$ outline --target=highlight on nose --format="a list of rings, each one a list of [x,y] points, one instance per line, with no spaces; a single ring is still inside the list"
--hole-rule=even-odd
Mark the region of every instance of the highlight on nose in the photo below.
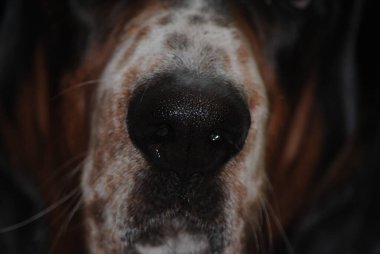
[[[129,104],[127,119],[128,132],[133,143],[145,156],[152,165],[154,169],[175,171],[178,175],[189,176],[195,173],[218,173],[224,164],[242,149],[250,126],[250,114],[246,103],[238,89],[228,81],[220,78],[204,77],[190,73],[184,72],[173,74],[161,74],[143,82],[135,92],[132,97]]]

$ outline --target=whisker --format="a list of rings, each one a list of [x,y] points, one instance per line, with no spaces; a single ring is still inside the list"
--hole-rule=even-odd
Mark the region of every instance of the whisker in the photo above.
[[[70,210],[70,206],[72,208],[64,220],[63,224],[61,225],[59,230],[51,247],[52,251],[53,250],[58,242],[59,239],[64,233],[67,229],[70,222],[76,213],[79,211],[82,204],[82,197],[81,192],[77,192],[75,196],[74,201],[72,202],[64,212],[65,214],[66,212],[66,211]],[[75,201],[75,198],[76,199],[78,200]]]
[[[6,227],[0,229],[0,234],[4,234],[21,228],[39,219],[48,214],[72,198],[79,190],[79,188],[75,188],[65,196],[58,201],[47,208],[41,211],[29,218],[13,225]]]
[[[73,86],[69,87],[65,89],[64,89],[57,94],[50,98],[51,102],[52,101],[63,95],[69,93],[67,92],[72,92],[72,91],[77,89],[80,88],[90,85],[96,84],[102,80],[99,79],[95,79],[97,80],[91,80],[85,81]]]
[[[261,195],[259,198],[260,207],[261,211],[262,221],[265,232],[267,234],[267,238],[264,238],[267,240],[266,245],[268,248],[268,252],[271,253],[273,245],[272,247],[273,240],[272,229],[270,219],[270,215],[267,208],[268,203],[265,197]]]
[[[61,173],[63,172],[66,173],[65,170],[72,166],[74,163],[78,163],[78,164],[75,168],[74,170],[69,173],[67,178],[70,178],[74,176],[79,170],[80,168],[79,166],[79,169],[77,168],[79,165],[83,165],[83,160],[83,159],[87,153],[88,152],[84,152],[82,153],[77,155],[71,158],[65,162],[55,170],[54,171],[48,178],[43,181],[43,183],[46,183],[51,181],[56,180],[57,177],[61,177]],[[78,162],[80,160],[82,160],[82,161]]]
[[[253,243],[251,242],[247,242],[245,248],[247,248],[248,253],[254,252],[258,252],[261,253],[262,246],[261,242],[261,238],[259,236],[261,235],[260,226],[260,215],[256,216],[254,220],[250,219],[252,215],[250,212],[246,213],[244,217],[246,218],[245,220],[247,224],[246,227],[246,232],[245,232],[248,239],[252,239]]]
[[[261,246],[258,236],[258,233],[259,235],[257,227],[254,227],[253,232],[254,239],[256,248],[256,249],[259,253],[261,248],[260,246]]]
[[[268,216],[269,228],[273,228],[270,225],[270,221],[273,220],[273,225],[278,229],[280,236],[283,240],[287,251],[287,253],[294,254],[294,250],[285,230],[282,225],[279,218],[276,213],[275,209],[274,209],[272,204],[266,200],[262,200],[265,202],[265,206],[266,212]],[[267,191],[273,193],[274,190],[272,185],[270,181],[266,175],[264,180],[266,184]],[[272,235],[270,241],[273,242],[273,235],[271,234]],[[270,246],[273,248],[272,243]],[[273,203],[276,204],[276,202]]]
[[[274,224],[277,228],[279,231],[279,233],[284,242],[286,247],[287,253],[293,254],[295,253],[290,241],[277,215],[270,203],[268,201],[267,206],[268,210],[270,213],[273,220]]]
[[[80,161],[82,162],[79,162],[77,166],[64,176],[64,181],[68,181],[70,180],[79,173],[80,173],[82,169],[84,164],[84,160]]]

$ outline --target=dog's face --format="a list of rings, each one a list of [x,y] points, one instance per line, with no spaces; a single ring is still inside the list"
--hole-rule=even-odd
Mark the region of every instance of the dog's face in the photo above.
[[[377,103],[367,102],[374,92],[370,87],[377,66],[367,59],[376,47],[367,43],[373,40],[372,20],[366,16],[372,1],[283,0],[82,0],[57,1],[6,1],[1,10],[5,17],[0,23],[0,38],[0,64],[4,67],[0,77],[0,140],[12,168],[24,170],[33,177],[49,207],[31,218],[47,214],[51,253],[84,253],[84,236],[90,253],[190,254],[215,253],[222,254],[283,252],[282,242],[302,246],[314,237],[307,235],[299,242],[297,236],[304,233],[304,207],[320,200],[334,186],[359,165],[355,163],[378,146],[368,141],[375,128],[374,122]],[[0,229],[0,234],[31,221],[30,219],[5,229]],[[319,227],[314,222],[305,227]],[[289,242],[285,233],[291,233]]]
[[[341,11],[347,2],[298,0],[278,1],[178,0],[109,1],[97,0],[91,1],[73,0],[69,1],[48,1],[35,6],[40,12],[27,11],[36,25],[21,14],[13,16],[23,29],[14,34],[21,35],[27,28],[34,28],[27,34],[5,43],[0,40],[0,46],[25,47],[8,63],[8,59],[2,61],[7,67],[2,76],[0,105],[1,138],[4,142],[12,167],[26,170],[35,177],[49,207],[52,252],[82,252],[82,236],[86,237],[89,253],[264,253],[267,247],[281,248],[282,228],[299,221],[302,205],[312,202],[345,172],[348,158],[356,151],[340,147],[344,140],[345,120],[355,129],[356,110],[342,117],[343,105],[348,106],[350,92],[355,102],[356,73],[346,76],[353,63],[356,44],[346,38],[346,31],[358,31],[354,20],[347,29]],[[22,5],[5,5],[6,12],[28,10]],[[67,223],[76,235],[62,234]],[[70,169],[69,179],[56,177]],[[52,210],[69,200],[66,209]],[[8,21],[1,24],[12,29],[17,26]],[[69,211],[69,216],[58,220],[65,210]],[[82,218],[86,223],[86,232],[81,231]],[[83,203],[84,213],[77,213]]]
[[[265,139],[268,108],[266,90],[258,69],[250,35],[246,34],[228,11],[214,6],[213,1],[159,2],[145,6],[125,23],[117,45],[102,75],[96,93],[96,102],[92,117],[90,144],[83,171],[82,186],[84,197],[89,248],[92,253],[240,253],[244,251],[247,231],[255,229],[260,206],[263,201]]]

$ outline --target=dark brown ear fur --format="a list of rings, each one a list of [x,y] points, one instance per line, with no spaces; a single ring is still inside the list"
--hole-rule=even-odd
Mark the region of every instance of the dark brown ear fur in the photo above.
[[[351,165],[341,165],[341,170],[330,171],[326,170],[321,171],[322,178],[327,185],[328,193],[317,202],[308,207],[306,215],[289,230],[296,253],[310,253],[314,252],[333,253],[363,253],[370,254],[378,252],[378,248],[380,241],[380,224],[377,218],[380,210],[376,200],[380,193],[380,189],[377,182],[380,177],[380,157],[378,156],[380,147],[380,122],[377,111],[380,107],[380,87],[374,84],[380,84],[380,79],[377,73],[380,68],[380,57],[379,39],[373,35],[378,23],[377,14],[380,7],[378,1],[338,1],[340,6],[339,18],[329,38],[329,50],[325,57],[323,73],[319,79],[327,85],[321,88],[320,92],[324,108],[332,130],[329,136],[332,140],[337,137],[343,140],[331,145],[328,151],[332,152],[339,149],[339,143],[345,144],[355,136],[354,143],[354,155],[358,156],[358,161],[353,165],[354,173],[338,184],[339,175],[345,174],[345,169]],[[332,109],[336,107],[337,99],[340,103],[342,112],[338,118]],[[341,130],[335,127],[338,121],[344,124]],[[329,91],[334,93],[329,96]]]
[[[62,114],[67,103],[73,103],[73,96],[61,96],[63,75],[79,63],[84,49],[87,35],[86,25],[76,17],[69,1],[2,1],[0,8],[0,141],[2,165],[1,163],[2,189],[0,199],[11,203],[1,203],[0,211],[8,214],[0,217],[0,248],[3,253],[58,253],[57,248],[66,252],[83,253],[80,217],[75,214],[67,232],[61,236],[59,230],[79,197],[78,194],[63,204],[67,207],[60,206],[43,216],[37,216],[23,227],[9,231],[8,226],[33,218],[41,212],[46,213],[45,208],[57,203],[62,198],[72,191],[73,186],[78,186],[78,173],[70,178],[66,168],[61,166],[66,162],[72,167],[80,162],[82,146],[77,144],[87,137],[83,135],[78,139],[66,138],[67,128],[62,128],[64,121],[68,122],[72,128],[79,127],[66,115]],[[68,142],[61,141],[77,142],[76,158],[72,156]],[[87,89],[76,92],[76,100]]]
[[[286,128],[294,129],[300,108],[305,108],[304,92],[310,78],[315,81],[314,102],[307,100],[321,117],[323,129],[317,127],[322,133],[319,159],[315,172],[307,185],[308,201],[297,208],[298,212],[288,230],[290,243],[296,253],[375,253],[380,240],[377,233],[379,226],[376,217],[379,211],[373,204],[374,198],[380,194],[376,182],[379,177],[380,160],[376,154],[380,144],[380,122],[376,112],[379,107],[380,95],[378,71],[380,67],[378,41],[373,34],[376,29],[376,14],[380,6],[376,1],[369,0],[329,1],[323,0],[301,1],[241,1],[252,24],[261,31],[268,56],[276,68],[282,91],[290,103],[283,114],[290,116],[290,122],[282,122],[283,134],[272,139],[283,144],[284,149],[278,153],[284,155],[294,140]],[[294,195],[289,199],[281,198],[281,193],[286,193],[292,185],[299,185],[299,182],[289,182],[289,173],[280,160],[271,167],[274,189],[272,194],[276,201],[279,212],[284,218],[289,210],[289,206],[300,194]],[[312,140],[318,132],[308,129],[302,140]],[[302,166],[303,154],[290,163],[300,163],[302,172],[309,171],[310,167]],[[278,252],[282,253],[287,244],[285,239],[278,247]],[[309,2],[305,8],[297,8],[296,2]],[[305,145],[299,145],[299,152],[305,152]],[[277,105],[278,110],[284,111],[284,105]],[[308,116],[311,120],[315,114],[308,112]],[[308,181],[304,174],[300,181]],[[270,105],[275,107],[279,102],[275,101]],[[306,119],[314,127],[315,122]],[[285,173],[277,179],[281,171]],[[278,120],[273,124],[279,126]],[[303,211],[307,211],[303,218]],[[294,169],[294,164],[290,168]]]

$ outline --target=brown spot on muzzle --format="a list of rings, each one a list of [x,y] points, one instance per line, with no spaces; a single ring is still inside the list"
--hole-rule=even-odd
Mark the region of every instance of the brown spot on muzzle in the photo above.
[[[90,216],[98,226],[101,226],[105,221],[104,212],[103,214],[104,208],[107,204],[106,200],[98,199],[88,205],[87,212],[88,212]]]
[[[160,18],[159,17],[158,24],[159,25],[160,25],[164,26],[169,24],[172,23],[173,19],[172,15],[169,14],[164,16]]]
[[[187,36],[186,34],[180,33],[172,33],[168,35],[165,42],[167,47],[172,50],[186,50],[190,45],[190,40]]]
[[[198,25],[206,23],[206,19],[203,16],[199,15],[192,15],[188,17],[188,21],[190,25]]]
[[[231,23],[226,17],[222,16],[218,16],[220,15],[216,16],[215,16],[211,18],[211,22],[212,21],[214,25],[216,25],[220,27],[228,27]]]

